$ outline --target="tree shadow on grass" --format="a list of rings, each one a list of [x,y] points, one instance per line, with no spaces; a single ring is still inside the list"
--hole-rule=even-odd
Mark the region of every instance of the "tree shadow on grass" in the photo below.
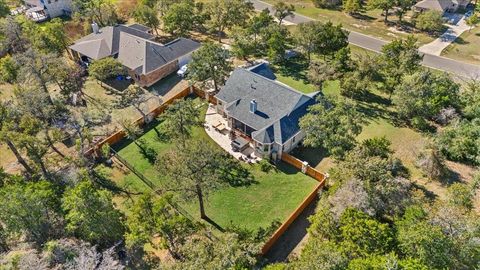
[[[442,177],[438,180],[439,182],[440,183],[445,186],[448,186],[452,184],[462,182],[462,177],[459,173],[447,167],[445,169],[444,176]]]
[[[132,81],[130,80],[123,79],[119,80],[115,78],[114,78],[103,81],[105,87],[106,86],[112,88],[117,91],[122,92],[126,90],[132,83]]]
[[[454,43],[462,45],[465,45],[471,43],[467,41],[461,37],[457,37],[454,42]]]
[[[357,13],[350,15],[351,17],[359,20],[368,21],[372,21],[377,19],[377,18],[364,14],[360,13]]]
[[[155,164],[158,154],[153,147],[152,147],[147,143],[143,142],[140,144],[144,144],[140,147],[137,148],[139,148],[139,152],[142,154],[143,158],[147,160],[151,165]]]
[[[202,219],[214,227],[221,232],[225,232],[225,229],[222,227],[217,223],[213,220],[207,216]]]
[[[421,191],[425,196],[427,198],[432,201],[436,199],[437,197],[437,195],[433,192],[429,190],[425,187],[422,185],[416,184],[418,183],[413,183],[413,187]]]
[[[294,149],[291,154],[297,158],[303,161],[307,161],[309,165],[313,167],[317,167],[325,158],[329,157],[328,151],[322,148],[318,147],[319,148],[306,147],[302,145],[300,145]]]
[[[253,184],[257,184],[259,182],[254,179],[254,177],[248,169],[241,165],[238,161],[234,160],[229,157],[226,157],[226,165],[222,167],[220,172],[222,175],[222,179],[230,185],[230,186],[235,187],[249,186]]]
[[[280,65],[275,69],[275,72],[277,72],[281,75],[286,77],[290,77],[296,80],[306,82],[304,83],[309,83],[306,73],[308,69],[309,65],[308,61],[304,57],[300,56],[289,59]]]

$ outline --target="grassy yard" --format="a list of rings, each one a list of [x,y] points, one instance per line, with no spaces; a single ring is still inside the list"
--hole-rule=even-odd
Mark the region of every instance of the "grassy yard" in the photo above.
[[[388,19],[390,24],[385,24],[383,20],[382,11],[377,9],[375,10],[368,10],[361,14],[355,17],[347,15],[340,9],[324,9],[316,8],[310,0],[293,0],[287,2],[294,4],[297,13],[321,21],[331,21],[334,23],[340,23],[347,29],[376,37],[385,40],[390,40],[401,37],[405,37],[410,34],[413,34],[405,31],[400,31],[395,28],[398,18],[391,11]],[[434,40],[435,38],[420,32],[415,32],[414,34],[418,39],[420,44],[425,44]],[[404,22],[408,22],[411,14],[407,14],[404,19]],[[277,0],[265,0],[273,5]]]
[[[311,191],[317,182],[313,179],[303,174],[294,168],[286,164],[280,164],[275,171],[267,173],[262,172],[258,165],[245,165],[254,177],[255,183],[249,186],[237,187],[229,187],[216,191],[208,197],[206,204],[206,212],[211,219],[222,227],[234,225],[253,230],[270,225],[274,220],[284,221]],[[148,178],[156,185],[161,186],[163,181],[158,175],[153,166],[140,152],[138,147],[134,143],[127,142],[114,147],[122,157]],[[123,173],[117,169],[107,169],[116,183],[131,190],[140,191],[145,191],[149,188],[141,182],[133,173]],[[154,130],[149,130],[140,138],[147,142],[148,146],[154,149],[159,154],[164,153],[173,147],[172,145],[158,140]],[[210,138],[202,128],[196,128],[192,137],[208,142],[214,147],[218,147]],[[196,201],[180,204],[194,216],[198,216],[198,209]],[[204,105],[202,115],[207,110]]]
[[[387,98],[381,93],[374,91],[370,96],[367,101],[354,101],[356,102],[365,122],[362,133],[357,138],[359,141],[370,138],[377,137],[385,137],[391,141],[395,156],[401,159],[404,164],[411,172],[413,177],[421,177],[421,174],[415,166],[415,160],[418,154],[425,142],[425,138],[422,134],[407,127],[402,127],[396,126],[391,118],[393,107],[389,106]],[[315,87],[309,84],[305,74],[307,71],[307,65],[293,64],[288,63],[285,67],[276,67],[276,74],[280,81],[300,91],[307,93],[311,92]],[[299,148],[295,150],[294,155],[303,160],[309,161],[310,165],[321,171],[327,172],[334,165],[334,161],[325,155],[326,151],[321,149]],[[339,81],[327,81],[322,89],[322,93],[333,98],[340,98],[340,86]],[[352,54],[368,54],[373,53],[357,47],[351,47]]]
[[[441,55],[450,58],[474,64],[480,64],[480,27],[476,27],[470,31],[465,32],[453,42],[453,43],[443,50]]]
[[[311,178],[303,174],[298,170],[288,164],[280,163],[277,167],[278,171],[274,172],[265,173],[261,171],[258,165],[249,166],[249,170],[253,175],[257,183],[244,187],[230,187],[217,191],[209,197],[206,206],[207,215],[218,224],[223,227],[234,225],[246,228],[251,230],[255,230],[261,227],[265,228],[275,221],[283,222],[313,189],[318,182]],[[189,212],[197,216],[198,212],[197,204],[191,204],[186,206]]]

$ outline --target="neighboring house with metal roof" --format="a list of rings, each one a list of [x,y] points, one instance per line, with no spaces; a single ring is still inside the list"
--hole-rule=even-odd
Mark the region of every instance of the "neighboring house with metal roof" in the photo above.
[[[100,59],[107,57],[114,57],[128,69],[129,74],[140,86],[147,87],[172,73],[182,66],[191,61],[191,54],[200,47],[200,43],[189,39],[180,38],[166,44],[162,44],[154,41],[155,36],[150,33],[151,29],[140,24],[110,26],[99,29],[96,24],[91,24],[94,32],[76,41],[70,48],[75,58],[82,61],[87,62]]]
[[[27,9],[25,12],[26,16],[30,19],[37,22],[45,21],[49,18],[53,18],[66,15],[70,15],[72,11],[72,0],[25,0],[25,5]]]
[[[316,103],[317,92],[307,95],[262,75],[254,72],[256,68],[245,69],[237,67],[231,75],[224,86],[216,96],[217,100],[217,112],[227,118],[228,127],[238,135],[250,139],[254,147],[256,156],[275,159],[280,158],[283,152],[289,152],[297,146],[299,142],[303,140],[305,133],[300,129],[299,121],[308,111],[308,107]]]
[[[466,7],[470,2],[470,0],[422,0],[414,5],[413,8],[415,11],[420,12],[431,10],[437,11],[442,13],[442,14],[446,12],[455,12],[460,8],[461,8],[465,9]]]

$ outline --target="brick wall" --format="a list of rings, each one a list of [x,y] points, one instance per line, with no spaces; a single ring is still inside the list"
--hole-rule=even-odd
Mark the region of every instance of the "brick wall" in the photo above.
[[[135,79],[140,86],[144,87],[148,87],[152,85],[161,79],[169,75],[178,70],[178,62],[179,61],[175,60],[160,68],[146,75],[141,75],[139,80],[138,81],[133,72],[134,71],[129,71],[130,76]]]

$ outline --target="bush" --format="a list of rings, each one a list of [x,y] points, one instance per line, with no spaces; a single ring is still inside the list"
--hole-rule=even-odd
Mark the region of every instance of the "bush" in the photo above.
[[[442,152],[449,159],[455,161],[461,161],[473,164],[480,164],[480,119],[475,119],[471,121],[465,120],[455,122],[446,127],[437,137],[438,146]]]
[[[262,159],[259,163],[261,171],[267,173],[274,169],[275,169],[274,165],[269,162],[268,160],[264,159]]]
[[[429,128],[430,127],[428,123],[424,118],[417,116],[415,117],[413,117],[410,122],[411,126],[416,129],[422,131],[427,131]]]
[[[312,0],[313,3],[315,7],[320,8],[332,8],[340,5],[343,2],[340,0]]]
[[[460,183],[455,183],[448,187],[447,192],[449,202],[453,204],[454,205],[464,207],[468,209],[472,209],[474,205],[473,206],[473,201],[475,193],[474,192],[468,185]]]

